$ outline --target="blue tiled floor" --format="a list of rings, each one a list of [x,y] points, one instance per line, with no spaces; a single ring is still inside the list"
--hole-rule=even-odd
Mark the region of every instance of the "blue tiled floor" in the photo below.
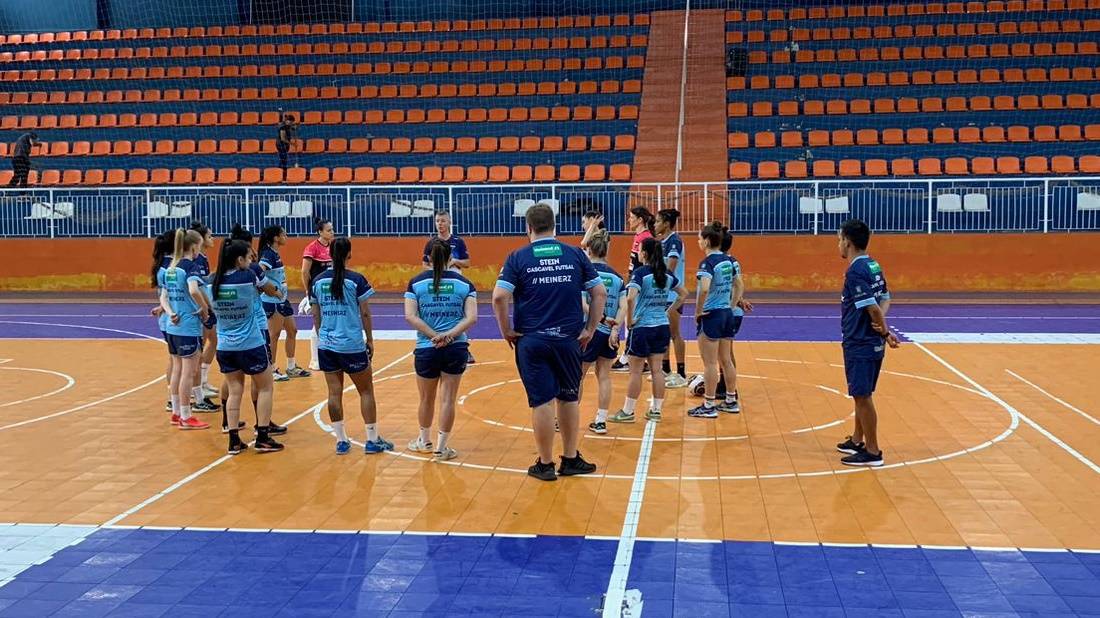
[[[568,537],[529,538],[308,533],[304,534],[106,529],[94,533],[78,545],[62,549],[44,563],[26,569],[0,588],[0,616],[385,616],[391,618],[422,616],[596,616],[607,585],[616,549],[616,542]],[[918,617],[1100,615],[1100,553],[992,551],[803,546],[740,542],[708,543],[637,542],[627,587],[641,590],[645,617],[680,616],[737,618],[879,616]]]

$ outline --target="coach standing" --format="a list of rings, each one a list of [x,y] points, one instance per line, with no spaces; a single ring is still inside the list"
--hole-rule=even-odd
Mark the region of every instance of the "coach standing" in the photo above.
[[[532,410],[532,423],[539,457],[528,470],[529,475],[544,481],[554,481],[556,477],[592,473],[597,466],[584,460],[577,450],[579,435],[579,391],[581,379],[581,350],[589,343],[602,313],[592,310],[586,317],[581,302],[581,292],[589,291],[591,306],[603,307],[607,292],[593,265],[580,249],[559,242],[555,237],[555,217],[549,205],[539,204],[526,211],[526,224],[530,244],[512,253],[505,262],[493,293],[493,309],[502,335],[515,350],[517,367]],[[555,403],[563,445],[561,464],[556,473],[553,461],[553,446],[555,431]],[[509,322],[509,304],[514,303],[514,328]]]
[[[453,227],[450,213],[444,210],[436,211],[434,219],[437,235],[427,241],[423,250],[422,265],[425,269],[430,269],[430,252],[433,240],[437,238],[447,243],[451,250],[451,257],[447,268],[459,271],[470,267],[471,262],[467,247],[463,239],[453,233]],[[472,352],[468,351],[468,363],[476,362]]]
[[[20,136],[15,143],[12,150],[12,158],[13,176],[9,182],[9,186],[20,187],[26,187],[28,184],[28,177],[31,166],[30,157],[32,148],[38,144],[38,135],[34,132],[29,132]]]

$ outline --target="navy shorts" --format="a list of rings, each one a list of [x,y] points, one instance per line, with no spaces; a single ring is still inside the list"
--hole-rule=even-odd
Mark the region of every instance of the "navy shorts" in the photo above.
[[[849,397],[868,397],[872,395],[876,388],[884,357],[879,355],[850,354],[845,350],[844,359],[845,373]]]
[[[267,370],[270,364],[266,346],[259,346],[248,350],[236,351],[217,350],[216,355],[221,373],[226,374],[242,370],[246,375],[257,375]]]
[[[341,371],[348,374],[355,374],[366,370],[370,367],[371,359],[367,352],[342,353],[324,349],[318,349],[318,365],[323,372],[328,373]]]
[[[515,347],[515,356],[518,371],[527,395],[529,406],[533,408],[557,399],[564,402],[577,402],[581,378],[581,352],[579,342],[574,338],[548,338],[529,334],[519,338]]]
[[[264,341],[268,359],[269,363],[273,362],[273,356],[270,335],[269,331],[265,329],[261,330]]]
[[[169,336],[166,331],[162,330],[159,332],[161,332],[163,340],[167,343],[169,343]]]
[[[449,375],[460,375],[464,373],[469,357],[469,347],[467,342],[460,342],[451,344],[442,348],[417,348],[414,352],[414,365],[416,373],[419,377],[430,379],[438,378],[442,372]]]
[[[582,363],[594,363],[600,358],[613,359],[617,357],[617,349],[611,348],[609,344],[610,334],[597,330],[584,350],[581,357]]]
[[[637,327],[630,329],[627,346],[627,354],[630,356],[646,358],[653,355],[665,354],[668,349],[671,337],[668,324],[650,327]]]
[[[170,354],[174,356],[185,357],[189,357],[193,355],[201,349],[201,337],[195,336],[184,336],[167,334],[166,338],[168,345]]]
[[[294,309],[289,301],[283,301],[279,303],[273,303],[263,302],[262,305],[267,318],[271,318],[277,311],[281,316],[288,317],[294,315]]]
[[[742,316],[734,316],[732,310],[728,308],[710,310],[699,317],[699,331],[709,340],[732,339],[736,336],[741,324]]]

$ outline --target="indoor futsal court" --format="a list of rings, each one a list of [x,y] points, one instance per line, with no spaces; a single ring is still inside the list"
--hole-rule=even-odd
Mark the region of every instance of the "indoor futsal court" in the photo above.
[[[737,618],[1058,618],[1100,613],[1100,0],[476,0],[0,0],[0,617]]]

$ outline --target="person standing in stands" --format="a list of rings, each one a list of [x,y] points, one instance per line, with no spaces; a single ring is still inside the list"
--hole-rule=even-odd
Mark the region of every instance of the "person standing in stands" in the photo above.
[[[555,216],[550,206],[538,203],[526,212],[526,226],[530,244],[515,251],[507,258],[495,286],[492,302],[495,316],[502,336],[515,351],[516,364],[532,413],[532,425],[539,455],[527,474],[543,481],[555,481],[557,477],[593,473],[597,466],[584,460],[577,448],[579,436],[579,395],[582,372],[582,351],[592,339],[603,312],[589,311],[586,319],[581,293],[588,291],[591,307],[605,307],[607,291],[598,272],[579,248],[563,244],[555,238]],[[555,409],[564,448],[560,467],[555,471],[553,456]],[[509,306],[514,303],[514,315],[509,318]]]
[[[29,132],[20,136],[13,145],[12,152],[12,165],[14,174],[9,182],[9,186],[16,187],[26,187],[28,183],[29,172],[31,168],[30,156],[33,147],[39,144],[38,137],[35,132]]]
[[[438,238],[447,243],[451,250],[447,269],[460,272],[464,268],[469,268],[472,263],[464,240],[453,233],[452,219],[449,211],[441,210],[436,212],[434,220],[437,232],[436,236],[428,240],[424,248],[422,259],[422,264],[425,269],[432,268],[430,253],[434,240]],[[468,352],[467,363],[476,363],[475,359],[472,353]]]
[[[284,114],[281,122],[278,128],[278,133],[276,141],[276,146],[279,158],[279,167],[285,172],[288,166],[288,155],[293,145],[297,140],[298,125],[294,114]]]

